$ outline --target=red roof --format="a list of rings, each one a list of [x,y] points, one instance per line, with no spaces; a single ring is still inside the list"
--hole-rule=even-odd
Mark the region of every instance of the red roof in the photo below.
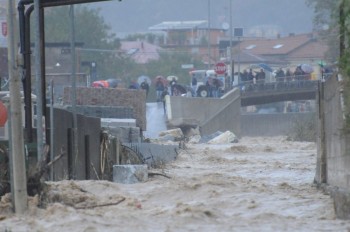
[[[162,49],[158,46],[142,41],[122,41],[121,44],[121,50],[131,57],[136,63],[143,64],[147,63],[152,60],[157,60],[159,59],[159,55],[158,51]]]
[[[239,46],[241,51],[246,51],[252,54],[263,56],[284,55],[288,55],[298,50],[299,49],[303,50],[302,47],[306,48],[304,53],[310,52],[307,54],[314,56],[313,49],[308,47],[312,41],[316,41],[312,34],[302,34],[298,35],[290,35],[290,36],[273,39],[249,39],[241,41],[240,45],[237,44],[235,50]],[[316,46],[315,44],[311,46]],[[326,49],[326,46],[323,47]],[[319,54],[319,51],[316,53]]]

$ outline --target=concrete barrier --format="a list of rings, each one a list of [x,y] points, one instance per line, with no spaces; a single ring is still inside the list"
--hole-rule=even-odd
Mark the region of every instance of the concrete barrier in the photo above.
[[[211,134],[217,131],[231,131],[237,135],[240,135],[240,109],[241,105],[240,98],[240,93],[238,89],[233,89],[220,98],[190,98],[186,97],[172,96],[167,99],[167,105],[170,109],[167,114],[168,124],[168,128],[172,128],[186,126],[190,126],[194,127],[199,126],[202,135],[206,135]]]
[[[131,184],[135,183],[146,182],[148,179],[148,172],[147,165],[145,164],[143,165],[113,165],[113,182],[121,183],[126,184]]]

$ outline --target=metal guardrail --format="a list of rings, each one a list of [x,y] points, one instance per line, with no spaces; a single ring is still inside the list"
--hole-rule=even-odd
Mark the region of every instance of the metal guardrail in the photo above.
[[[316,91],[318,87],[319,80],[292,80],[294,81],[289,81],[281,82],[277,81],[277,82],[266,83],[257,81],[258,82],[254,83],[251,81],[242,82],[239,86],[235,86],[240,88],[242,98],[243,97],[246,97],[254,95],[262,94],[266,95],[267,93],[286,92],[286,91],[291,92],[298,92],[308,90],[312,91]]]

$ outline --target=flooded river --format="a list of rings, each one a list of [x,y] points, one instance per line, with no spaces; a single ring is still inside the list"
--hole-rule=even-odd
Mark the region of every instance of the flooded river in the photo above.
[[[135,184],[121,184],[104,181],[62,181],[48,184],[47,199],[56,199],[57,203],[49,203],[44,210],[36,206],[38,198],[31,198],[29,214],[19,217],[12,214],[6,204],[6,196],[2,199],[0,211],[0,231],[39,231],[177,231],[321,231],[350,231],[350,221],[336,220],[331,197],[313,186],[316,158],[316,148],[314,143],[302,142],[291,142],[282,137],[272,138],[242,138],[238,143],[217,145],[207,144],[187,144],[187,148],[181,151],[176,161],[164,165],[150,172],[162,173],[171,178],[152,174],[147,182]]]

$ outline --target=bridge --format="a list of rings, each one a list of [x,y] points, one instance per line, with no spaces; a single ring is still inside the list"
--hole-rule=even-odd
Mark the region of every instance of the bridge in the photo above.
[[[316,99],[316,93],[318,89],[319,80],[303,80],[301,81],[280,82],[264,83],[259,83],[255,84],[248,82],[241,84],[241,106],[259,105],[264,104],[270,103],[287,101],[308,100]]]
[[[298,81],[282,82],[260,83],[253,84],[248,82],[242,83],[238,88],[234,88],[226,93],[220,98],[182,97],[176,96],[172,96],[167,99],[167,128],[190,126],[199,126],[202,134],[210,134],[220,130],[221,131],[231,130],[240,135],[241,127],[241,106],[258,105],[270,103],[287,101],[308,100],[316,99],[319,84],[319,80],[300,80]]]

